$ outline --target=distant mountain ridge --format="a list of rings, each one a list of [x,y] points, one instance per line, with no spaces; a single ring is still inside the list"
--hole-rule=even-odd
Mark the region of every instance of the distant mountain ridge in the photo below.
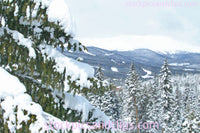
[[[171,70],[173,74],[194,73],[200,73],[200,53],[194,53],[182,51],[183,52],[171,53],[163,53],[157,52],[147,49],[137,49],[130,51],[115,51],[117,50],[112,51],[99,48],[95,47],[87,47],[89,51],[85,52],[74,52],[77,54],[73,54],[69,51],[64,51],[64,54],[69,57],[79,60],[88,64],[94,67],[95,69],[100,65],[102,66],[105,76],[112,78],[125,78],[130,66],[131,62],[135,63],[136,70],[141,77],[146,77],[144,78],[152,77],[155,73],[159,73],[160,72],[160,68],[162,65],[165,58],[167,58],[170,66],[170,70]]]

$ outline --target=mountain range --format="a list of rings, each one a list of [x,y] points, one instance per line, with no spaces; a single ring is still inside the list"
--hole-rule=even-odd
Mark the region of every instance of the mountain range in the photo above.
[[[172,75],[173,74],[197,73],[200,73],[200,53],[196,53],[181,51],[174,53],[164,52],[166,53],[154,51],[147,49],[137,49],[130,51],[118,51],[116,50],[112,51],[95,47],[87,47],[88,51],[82,52],[78,52],[64,51],[64,55],[88,64],[94,67],[94,69],[97,69],[99,65],[102,67],[103,72],[106,77],[111,78],[121,79],[125,78],[129,70],[131,62],[132,63],[134,63],[137,72],[140,76],[140,77],[144,79],[151,78],[154,74],[158,74],[165,59],[167,58]]]

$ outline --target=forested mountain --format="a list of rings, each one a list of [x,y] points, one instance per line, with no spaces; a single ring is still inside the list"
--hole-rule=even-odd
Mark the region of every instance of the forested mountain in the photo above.
[[[64,51],[65,55],[81,61],[91,65],[92,66],[96,69],[97,69],[98,65],[101,65],[104,72],[105,76],[113,78],[117,78],[119,77],[125,79],[129,69],[128,69],[132,62],[134,63],[137,71],[143,79],[144,78],[152,78],[154,74],[155,73],[159,73],[160,68],[162,65],[164,59],[167,58],[171,69],[172,73],[176,74],[191,73],[199,73],[200,71],[200,53],[193,53],[184,51],[180,51],[176,53],[169,53],[165,52],[165,53],[157,51],[153,51],[148,49],[138,49],[130,51],[110,51],[105,49],[101,49],[96,47],[87,47],[88,51],[84,53],[82,52],[78,52],[77,50],[76,54],[74,54],[69,51]]]

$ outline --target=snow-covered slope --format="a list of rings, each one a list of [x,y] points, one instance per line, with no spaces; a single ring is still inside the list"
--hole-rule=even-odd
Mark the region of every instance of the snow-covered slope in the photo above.
[[[152,72],[143,68],[142,68],[145,73],[146,71],[146,75],[142,76],[141,77],[145,79],[150,78],[152,78]]]
[[[115,67],[111,67],[111,70],[114,72],[119,72],[117,68]]]

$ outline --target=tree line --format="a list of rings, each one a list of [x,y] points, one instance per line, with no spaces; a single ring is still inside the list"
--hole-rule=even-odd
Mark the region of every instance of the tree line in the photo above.
[[[155,74],[153,79],[146,81],[142,81],[137,73],[135,69],[134,64],[131,64],[130,69],[127,75],[125,82],[125,88],[117,91],[113,89],[101,95],[96,94],[96,95],[91,94],[88,98],[91,103],[95,106],[99,108],[106,113],[106,115],[110,116],[111,121],[134,122],[136,126],[137,128],[130,130],[127,129],[126,132],[144,133],[196,133],[200,132],[200,75],[194,74],[172,75],[166,58],[159,74]],[[155,128],[141,129],[137,125],[142,122],[155,123],[159,123],[159,128]],[[97,70],[96,77],[102,80],[104,79],[104,76],[100,66]],[[117,132],[123,132],[122,129]]]

